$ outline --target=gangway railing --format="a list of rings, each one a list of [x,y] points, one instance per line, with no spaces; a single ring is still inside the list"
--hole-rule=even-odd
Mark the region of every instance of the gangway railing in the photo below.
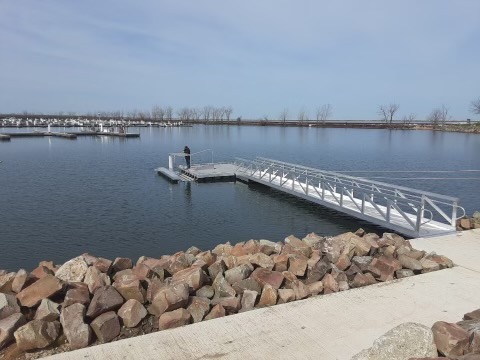
[[[458,198],[375,181],[359,177],[355,177],[261,157],[257,157],[253,160],[236,158],[234,163],[237,167],[237,177],[243,176],[248,179],[263,183],[287,192],[347,213],[375,223],[401,231],[412,236],[420,236],[427,233],[455,231],[458,210],[465,212],[459,204]]]

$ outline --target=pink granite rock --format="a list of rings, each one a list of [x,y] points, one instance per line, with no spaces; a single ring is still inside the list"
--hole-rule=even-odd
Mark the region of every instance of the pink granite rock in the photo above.
[[[52,344],[58,337],[60,333],[60,324],[58,321],[50,322],[39,320],[34,320],[17,329],[14,334],[17,346],[20,350],[25,351],[44,348]]]
[[[185,308],[180,308],[175,310],[163,313],[159,318],[159,329],[164,330],[178,327],[186,325],[190,323],[191,319],[191,315]]]
[[[65,336],[66,336],[72,350],[87,347],[91,341],[92,333],[90,326],[85,323],[85,319],[86,307],[78,302],[73,305],[63,308],[61,313],[60,320]]]
[[[143,305],[138,301],[134,299],[131,299],[126,302],[122,306],[118,311],[118,316],[122,319],[123,323],[126,327],[135,327],[148,315],[147,311]]]
[[[122,297],[118,292],[113,286],[106,286],[98,289],[95,293],[88,308],[86,315],[90,318],[96,318],[100,315],[104,313],[119,309],[123,305],[124,301]]]
[[[40,303],[42,299],[51,297],[57,293],[62,290],[63,286],[62,282],[56,277],[52,275],[46,275],[31,285],[25,288],[19,293],[17,294],[17,298],[22,306],[30,307],[34,307]]]
[[[119,319],[117,315],[114,311],[110,311],[102,314],[95,318],[91,323],[91,327],[100,343],[106,343],[111,341],[119,335],[121,330],[120,323]]]

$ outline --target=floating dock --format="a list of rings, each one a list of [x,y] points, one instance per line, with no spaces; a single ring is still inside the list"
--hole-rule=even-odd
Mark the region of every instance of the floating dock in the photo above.
[[[193,165],[188,169],[182,167],[175,171],[171,160],[169,168],[157,172],[175,182],[182,181],[212,182],[219,181],[233,181],[254,182],[346,214],[395,231],[410,237],[428,237],[456,233],[457,212],[465,213],[457,198],[409,188],[369,180],[321,170],[275,160],[258,157],[253,160],[237,159],[231,163],[213,163]],[[172,154],[180,157],[181,154]]]
[[[33,132],[28,132],[6,133],[0,134],[0,141],[8,141],[12,138],[21,137],[58,137],[68,139],[75,139],[80,136],[105,136],[125,138],[136,138],[141,137],[139,133],[110,132],[102,131],[92,131],[70,132],[64,132],[66,133],[58,132],[45,132],[35,131]]]

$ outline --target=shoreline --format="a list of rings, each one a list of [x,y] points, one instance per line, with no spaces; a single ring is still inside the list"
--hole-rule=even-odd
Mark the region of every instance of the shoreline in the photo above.
[[[300,239],[292,235],[277,243],[266,240],[251,240],[233,245],[229,243],[219,244],[213,250],[202,251],[195,247],[156,259],[142,256],[135,263],[127,258],[106,259],[84,254],[68,261],[60,266],[44,260],[31,272],[22,269],[15,273],[0,272],[0,290],[4,305],[0,310],[0,327],[5,328],[5,322],[10,322],[9,339],[0,339],[0,354],[9,359],[31,359],[177,327],[265,307],[390,281],[451,267],[453,263],[447,257],[416,250],[401,236],[387,232],[381,236],[358,229],[355,233],[350,232],[327,238],[312,233]]]

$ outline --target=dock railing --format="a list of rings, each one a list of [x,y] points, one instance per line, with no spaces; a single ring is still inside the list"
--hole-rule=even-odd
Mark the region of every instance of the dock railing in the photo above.
[[[364,178],[345,175],[261,157],[257,157],[253,160],[236,158],[234,163],[237,167],[237,176],[242,174],[246,177],[279,187],[290,192],[301,193],[302,197],[306,198],[310,197],[328,202],[336,207],[359,213],[366,219],[374,217],[377,223],[398,226],[400,215],[404,220],[402,226],[406,226],[412,234],[420,235],[422,226],[430,222],[435,221],[449,226],[455,229],[458,209],[466,213],[460,205],[458,198],[370,180]]]

